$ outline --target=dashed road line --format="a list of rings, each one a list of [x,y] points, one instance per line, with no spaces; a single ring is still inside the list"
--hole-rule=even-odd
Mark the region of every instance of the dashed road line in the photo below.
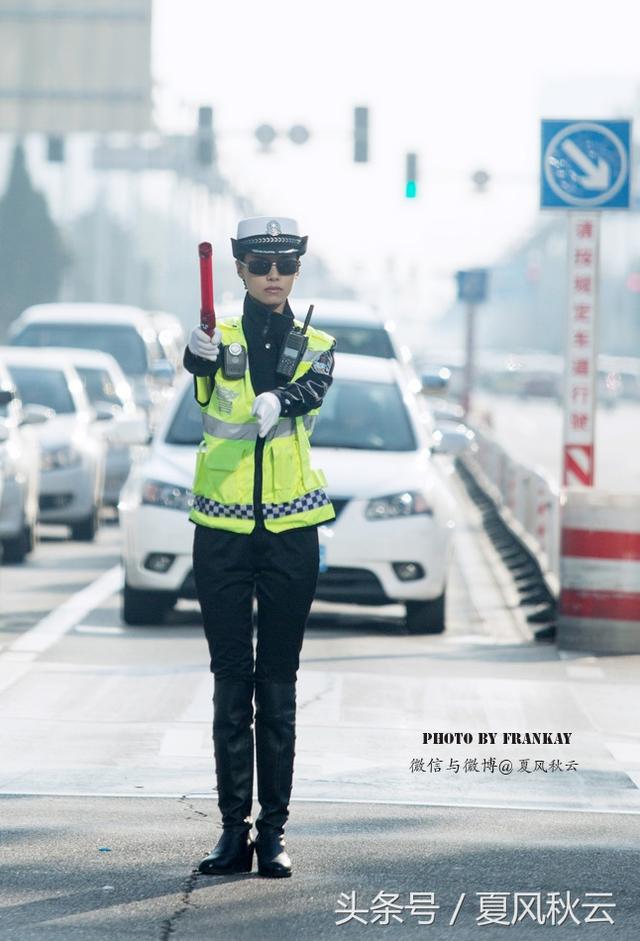
[[[123,586],[123,568],[118,564],[104,573],[83,589],[69,598],[14,641],[0,654],[0,692],[20,679],[29,669],[35,658],[51,647],[80,622],[86,615],[99,606]]]

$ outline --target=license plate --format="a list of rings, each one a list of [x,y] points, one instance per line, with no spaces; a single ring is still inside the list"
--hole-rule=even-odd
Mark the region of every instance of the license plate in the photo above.
[[[326,557],[326,546],[321,544],[319,547],[319,572],[327,572],[328,568]]]

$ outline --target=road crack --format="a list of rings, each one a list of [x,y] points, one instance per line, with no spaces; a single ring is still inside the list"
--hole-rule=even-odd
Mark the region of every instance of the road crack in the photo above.
[[[191,905],[191,895],[197,883],[199,875],[199,871],[194,868],[184,883],[181,896],[178,904],[172,914],[162,923],[160,932],[159,941],[168,941],[175,932],[177,927],[177,923]]]
[[[183,795],[179,800],[187,809],[195,814],[206,818],[209,816],[208,813],[198,810],[193,804],[189,802],[187,796]]]

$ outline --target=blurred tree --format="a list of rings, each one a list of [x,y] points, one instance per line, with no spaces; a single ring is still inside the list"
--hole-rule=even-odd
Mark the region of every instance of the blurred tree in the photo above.
[[[70,260],[59,232],[50,214],[45,196],[34,189],[27,169],[23,145],[18,141],[14,151],[7,189],[0,201],[0,279],[2,286],[0,293],[0,334],[5,335],[8,325],[30,304],[56,301],[61,286],[64,270]]]

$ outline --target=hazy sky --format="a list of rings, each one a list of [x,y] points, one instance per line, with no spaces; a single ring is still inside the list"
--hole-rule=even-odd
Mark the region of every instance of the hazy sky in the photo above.
[[[220,3],[210,0],[154,0],[154,70],[156,82],[156,119],[165,130],[190,128],[198,104],[214,105],[222,169],[240,190],[254,199],[260,212],[296,215],[310,238],[310,250],[321,252],[343,277],[352,277],[369,294],[402,291],[402,305],[428,311],[441,306],[452,290],[451,273],[458,267],[491,263],[534,224],[538,215],[539,118],[631,116],[639,100],[640,10],[635,0],[541,0],[526,4],[517,0],[449,0],[439,3],[399,0],[391,4],[345,0]],[[280,139],[269,156],[258,152],[252,130],[264,121],[285,132],[294,123],[306,124],[313,135],[302,148]],[[352,164],[351,109],[360,103],[371,108],[371,163],[365,166]],[[419,200],[404,199],[404,154],[411,149],[420,154]],[[493,174],[488,193],[474,194],[469,175],[480,167]]]

